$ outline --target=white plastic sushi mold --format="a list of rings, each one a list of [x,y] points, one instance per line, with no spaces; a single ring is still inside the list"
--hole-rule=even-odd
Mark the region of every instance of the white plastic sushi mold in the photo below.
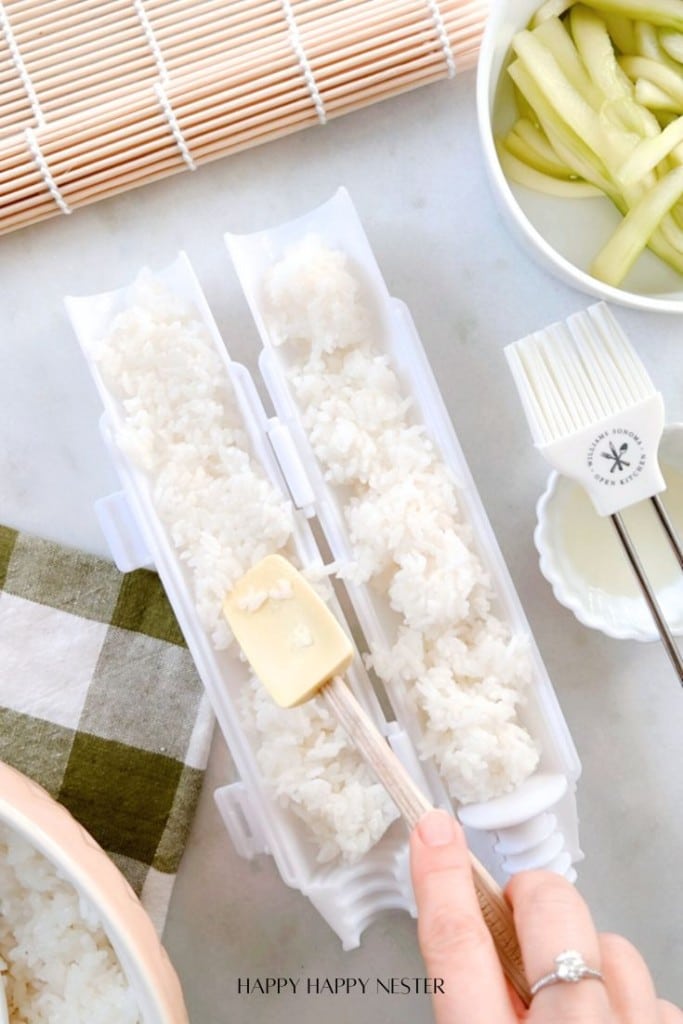
[[[575,864],[580,858],[575,791],[581,768],[577,753],[407,308],[388,293],[353,204],[343,188],[332,199],[302,217],[270,230],[244,236],[226,235],[226,242],[263,343],[258,366],[277,414],[268,418],[248,370],[232,361],[185,253],[156,275],[171,291],[194,304],[211,335],[232,383],[254,453],[266,474],[298,510],[295,543],[301,567],[321,566],[323,560],[308,521],[317,517],[336,565],[349,561],[349,545],[337,496],[325,481],[314,457],[263,314],[260,284],[264,273],[291,243],[311,232],[348,255],[382,311],[388,355],[409,388],[424,425],[459,484],[459,498],[472,525],[475,543],[501,604],[497,612],[514,632],[530,638],[533,682],[519,719],[541,748],[539,767],[516,791],[482,803],[454,806],[434,764],[417,757],[420,726],[399,688],[386,688],[392,715],[387,718],[359,658],[349,680],[400,759],[433,804],[453,809],[466,829],[471,848],[501,885],[518,870],[543,867],[575,880]],[[358,946],[367,925],[386,909],[399,908],[416,913],[409,879],[407,833],[399,821],[356,864],[320,864],[300,822],[271,796],[259,773],[254,751],[236,713],[236,695],[249,678],[249,669],[234,650],[215,651],[199,621],[184,569],[152,505],[148,480],[113,441],[121,408],[109,392],[91,355],[91,343],[126,304],[129,288],[101,295],[66,299],[67,310],[103,402],[102,431],[123,489],[100,500],[96,510],[117,566],[124,572],[147,566],[158,571],[194,659],[240,778],[215,791],[215,801],[236,849],[245,858],[271,854],[285,883],[303,892],[338,935],[345,950]],[[347,585],[348,594],[366,643],[387,641],[377,596],[366,586]]]

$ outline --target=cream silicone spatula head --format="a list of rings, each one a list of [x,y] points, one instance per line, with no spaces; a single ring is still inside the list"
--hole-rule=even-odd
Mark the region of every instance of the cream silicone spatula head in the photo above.
[[[284,558],[274,554],[260,561],[242,577],[223,602],[224,615],[253,670],[277,704],[292,708],[320,693],[360,753],[392,797],[409,827],[413,828],[431,805],[406,771],[381,734],[341,678],[353,659],[354,649],[346,634],[332,613],[299,572]],[[499,886],[478,861],[471,856],[473,878],[482,912],[496,945],[503,968],[515,990],[528,1006],[530,997],[510,909]]]
[[[335,617],[299,572],[285,558],[272,554],[259,562],[240,579],[223,603],[224,614],[245,656],[275,702],[282,707],[292,707],[307,701],[330,679],[345,672],[353,658],[353,646]]]

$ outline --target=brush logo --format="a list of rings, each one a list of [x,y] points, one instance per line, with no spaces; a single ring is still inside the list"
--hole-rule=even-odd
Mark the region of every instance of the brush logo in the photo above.
[[[610,474],[617,470],[622,471],[630,466],[630,462],[625,460],[625,454],[628,450],[628,442],[623,442],[617,451],[613,442],[609,442],[609,447],[610,451],[601,451],[600,454],[604,459],[612,460],[612,464],[610,468]]]
[[[587,464],[593,478],[601,484],[611,487],[625,486],[637,478],[645,467],[646,457],[642,440],[637,433],[626,428],[613,428],[602,432],[591,443],[587,455]]]

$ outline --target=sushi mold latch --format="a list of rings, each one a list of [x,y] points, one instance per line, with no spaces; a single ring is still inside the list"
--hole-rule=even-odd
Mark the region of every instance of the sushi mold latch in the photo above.
[[[292,242],[314,230],[330,245],[346,251],[378,311],[378,322],[389,355],[414,400],[415,407],[459,486],[462,506],[478,540],[482,560],[495,583],[502,612],[516,631],[530,639],[534,681],[525,710],[525,723],[542,747],[540,768],[515,794],[457,810],[474,853],[501,884],[523,864],[547,868],[575,878],[574,863],[580,859],[575,791],[581,767],[566,724],[490,526],[407,306],[389,295],[347,191],[340,189],[331,200],[295,221],[248,236],[226,236],[227,244],[263,343],[258,365],[276,414],[268,418],[248,369],[231,359],[186,254],[155,274],[173,292],[192,303],[203,321],[229,377],[254,459],[294,509],[294,545],[301,568],[325,574],[322,555],[309,521],[315,516],[336,565],[348,565],[351,555],[341,505],[314,458],[277,353],[270,342],[260,289],[262,275]],[[273,797],[260,775],[256,752],[237,711],[239,692],[249,681],[250,671],[234,648],[216,652],[199,621],[189,576],[153,506],[149,482],[115,442],[123,411],[106,386],[93,355],[93,346],[116,314],[130,303],[131,286],[101,295],[66,299],[67,310],[104,406],[102,432],[123,489],[97,503],[97,514],[117,565],[123,571],[153,565],[160,575],[232,756],[239,780],[215,790],[215,802],[238,853],[245,858],[271,854],[284,882],[308,897],[348,950],[357,946],[367,925],[387,908],[416,912],[409,873],[407,833],[401,822],[394,822],[382,839],[355,864],[319,864],[302,823]],[[422,761],[417,754],[421,728],[409,703],[398,689],[385,688],[395,720],[388,720],[358,655],[348,674],[348,683],[413,778],[439,807],[453,806],[433,761]],[[367,643],[386,641],[382,619],[368,587],[347,584],[345,589]],[[340,604],[332,592],[329,606],[344,624]]]
[[[251,859],[259,853],[268,853],[269,849],[262,828],[260,816],[254,812],[254,806],[250,799],[248,790],[243,781],[240,780],[214,790],[214,799],[222,819],[230,835],[237,852],[246,859]]]
[[[99,525],[106,540],[115,564],[120,571],[125,573],[141,568],[153,568],[153,561],[137,521],[124,491],[120,490],[96,501],[94,506]]]
[[[293,440],[289,429],[276,417],[268,419],[267,430],[267,435],[288,489],[295,508],[303,511],[308,519],[315,514],[315,497],[310,481]]]

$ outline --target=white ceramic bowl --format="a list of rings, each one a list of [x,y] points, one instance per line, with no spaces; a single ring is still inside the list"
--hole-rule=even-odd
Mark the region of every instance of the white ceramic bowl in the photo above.
[[[551,584],[557,600],[572,611],[579,621],[612,637],[651,641],[660,638],[610,521],[597,516],[584,492],[570,480],[552,472],[546,490],[537,503],[537,524],[534,539],[540,558],[541,572]],[[683,577],[649,502],[644,502],[636,509],[626,511],[624,516],[668,623],[674,635],[683,635]],[[666,427],[659,451],[659,461],[670,485],[661,497],[678,532],[683,538],[683,423]]]
[[[18,771],[0,762],[0,820],[30,843],[47,858],[97,912],[103,927],[118,957],[125,975],[136,997],[144,1024],[189,1024],[179,981],[149,917],[127,882],[109,857],[71,815],[44,790]]]
[[[583,291],[612,302],[641,309],[683,314],[683,279],[648,251],[641,255],[622,287],[616,288],[602,283],[589,274],[587,267],[619,222],[620,216],[607,198],[562,199],[541,194],[508,181],[500,167],[493,138],[511,126],[514,119],[511,85],[504,72],[513,35],[526,26],[542,0],[493,0],[480,51],[477,75],[477,102],[479,130],[486,164],[494,195],[509,226],[537,261],[565,282]]]

